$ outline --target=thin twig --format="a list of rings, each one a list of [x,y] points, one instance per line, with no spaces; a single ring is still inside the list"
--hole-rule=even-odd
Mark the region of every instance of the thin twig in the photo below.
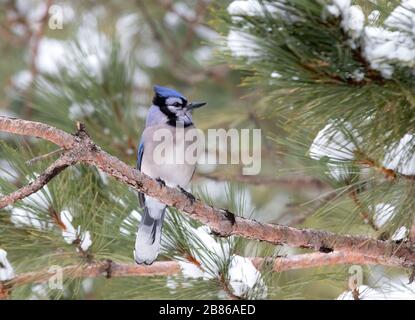
[[[34,164],[39,161],[47,159],[55,155],[62,153],[65,150],[62,148],[60,148],[58,149],[43,155],[39,156],[36,157],[30,160],[26,161],[26,163],[29,167],[30,166]]]
[[[356,187],[352,187],[348,193],[350,197],[353,201],[359,210],[359,214],[363,221],[370,226],[373,230],[378,231],[378,227],[375,223],[373,219],[369,214],[367,208],[363,205],[358,196],[358,191],[357,193]]]
[[[320,180],[312,177],[303,176],[295,177],[276,177],[256,176],[250,175],[234,174],[227,176],[221,174],[215,173],[203,173],[199,172],[195,175],[198,177],[210,179],[216,181],[234,181],[258,186],[263,185],[267,186],[268,185],[278,186],[286,188],[293,190],[306,189],[315,189],[317,190],[330,189],[330,186],[329,186]]]
[[[1,209],[17,201],[25,198],[35,193],[45,186],[48,182],[54,178],[71,164],[70,160],[66,157],[62,157],[57,160],[50,166],[32,182],[13,192],[1,198],[0,199],[0,209]]]

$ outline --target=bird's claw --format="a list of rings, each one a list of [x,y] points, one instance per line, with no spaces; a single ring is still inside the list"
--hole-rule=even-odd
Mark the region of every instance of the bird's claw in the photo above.
[[[178,187],[183,194],[189,199],[192,204],[196,201],[196,198],[190,193],[180,186],[178,186]]]
[[[160,178],[156,178],[156,180],[159,184],[160,187],[165,187],[166,185],[165,181]]]

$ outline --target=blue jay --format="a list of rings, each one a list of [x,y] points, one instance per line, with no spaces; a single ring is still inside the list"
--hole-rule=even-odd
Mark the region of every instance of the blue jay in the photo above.
[[[154,92],[153,104],[150,109],[147,116],[144,130],[142,134],[138,150],[138,154],[137,169],[149,176],[171,187],[184,187],[190,182],[195,170],[195,164],[190,164],[185,161],[178,163],[171,162],[161,165],[154,162],[154,152],[160,142],[153,138],[157,130],[164,129],[170,130],[173,136],[173,145],[181,143],[187,144],[183,137],[174,137],[177,125],[183,126],[185,133],[189,128],[194,128],[192,118],[192,110],[201,107],[207,103],[188,103],[187,99],[180,93],[172,89],[155,85]],[[139,204],[143,211],[142,219],[137,232],[134,254],[136,263],[141,264],[152,264],[157,257],[159,251],[161,238],[163,221],[166,209],[166,205],[153,198],[142,193],[138,193]]]

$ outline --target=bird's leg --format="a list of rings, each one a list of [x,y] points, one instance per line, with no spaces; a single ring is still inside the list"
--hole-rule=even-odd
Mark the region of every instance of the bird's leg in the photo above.
[[[190,193],[180,186],[178,186],[178,187],[183,194],[189,199],[192,204],[196,201],[196,198]]]
[[[165,181],[160,178],[159,176],[157,179],[156,177],[156,180],[159,184],[160,188],[165,187],[166,185]]]

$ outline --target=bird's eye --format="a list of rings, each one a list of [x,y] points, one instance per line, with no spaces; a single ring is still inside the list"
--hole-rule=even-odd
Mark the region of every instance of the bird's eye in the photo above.
[[[175,107],[179,107],[180,105],[180,103],[176,102],[172,105]]]

